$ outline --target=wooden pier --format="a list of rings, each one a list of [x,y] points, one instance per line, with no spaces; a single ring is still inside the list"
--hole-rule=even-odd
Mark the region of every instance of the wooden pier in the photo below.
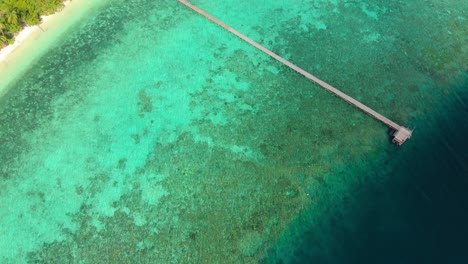
[[[202,10],[190,3],[184,0],[177,0],[180,2],[228,31],[280,62],[317,84],[351,104],[371,116],[380,121],[392,129],[392,142],[398,145],[402,145],[407,139],[411,138],[413,131],[405,127],[401,126],[382,115],[332,86],[290,62],[244,35],[225,24]]]

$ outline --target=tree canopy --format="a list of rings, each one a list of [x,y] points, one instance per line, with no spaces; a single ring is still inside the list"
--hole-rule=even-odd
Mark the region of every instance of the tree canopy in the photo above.
[[[54,13],[63,7],[64,0],[0,0],[0,49],[5,46],[14,42],[14,37],[20,30],[26,26],[36,25],[40,23],[42,15],[49,15]]]

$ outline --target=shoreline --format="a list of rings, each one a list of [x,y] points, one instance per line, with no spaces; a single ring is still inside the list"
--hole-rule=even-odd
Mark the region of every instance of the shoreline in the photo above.
[[[41,26],[47,23],[47,19],[48,20],[52,17],[57,15],[64,11],[72,2],[73,1],[69,0],[63,3],[64,7],[53,14],[45,16],[41,16],[41,23],[37,25],[32,26],[28,26],[24,28],[15,36],[15,40],[14,43],[7,46],[0,50],[0,63],[1,63],[5,60],[7,60],[8,56],[12,53],[19,47],[23,44],[23,41],[27,41],[33,33],[39,30],[42,31]],[[78,1],[80,0],[76,0],[74,1]]]
[[[30,36],[33,31],[34,33],[35,28],[38,27],[37,25],[35,26],[30,26],[26,27],[22,30],[19,33],[15,38],[15,42],[14,43],[7,46],[0,50],[0,63],[7,58],[10,53],[14,51],[17,47],[21,45],[24,40],[27,40],[28,36]],[[46,19],[46,17],[42,17],[42,20]]]
[[[66,0],[62,9],[51,15],[41,17],[42,21],[39,25],[32,26],[22,29],[16,37],[14,43],[3,48],[0,52],[0,99],[8,91],[12,83],[17,79],[38,59],[53,47],[59,38],[74,25],[80,22],[82,17],[88,14],[97,8],[108,1],[78,0]]]

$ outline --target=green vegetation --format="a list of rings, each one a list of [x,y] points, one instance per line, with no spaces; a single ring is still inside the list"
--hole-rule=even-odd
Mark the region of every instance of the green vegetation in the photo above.
[[[19,32],[23,27],[27,26],[38,25],[41,21],[41,15],[48,15],[52,14],[63,7],[64,0],[0,0],[0,49],[9,44],[13,43],[14,41],[15,34]]]

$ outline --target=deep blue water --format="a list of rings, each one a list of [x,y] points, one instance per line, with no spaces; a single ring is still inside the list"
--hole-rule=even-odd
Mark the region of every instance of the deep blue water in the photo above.
[[[290,229],[290,233],[298,232],[296,241],[288,240],[282,248],[270,251],[271,262],[282,263],[440,263],[468,263],[468,103],[468,80],[465,74],[465,80],[454,89],[456,91],[443,99],[437,111],[427,113],[426,119],[422,120],[415,132],[415,137],[399,151],[404,153],[394,160],[384,162],[383,167],[375,167],[367,172],[377,178],[384,178],[385,182],[364,187],[356,195],[357,203],[350,205],[345,212],[331,209],[320,224],[307,222],[309,217],[305,212]]]
[[[461,0],[398,2],[394,1],[300,0],[276,1],[192,1],[206,11],[395,121],[415,129],[413,138],[399,148],[391,144],[385,126],[321,89],[239,39],[173,0],[112,0],[63,36],[53,49],[30,68],[0,101],[0,263],[202,263],[294,263],[468,263],[468,159],[467,155],[468,115],[468,87],[464,14]]]

